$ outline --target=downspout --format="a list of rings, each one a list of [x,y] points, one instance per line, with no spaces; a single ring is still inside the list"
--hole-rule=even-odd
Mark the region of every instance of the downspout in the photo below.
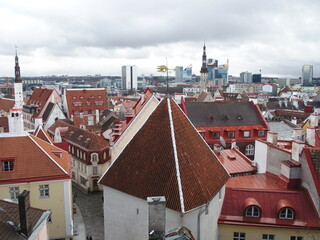
[[[209,203],[206,204],[204,209],[198,213],[197,229],[197,240],[200,240],[200,217],[203,213],[208,211],[208,207]]]

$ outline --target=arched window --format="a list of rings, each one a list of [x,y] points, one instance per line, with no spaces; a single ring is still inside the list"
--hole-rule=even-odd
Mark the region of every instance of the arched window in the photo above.
[[[245,155],[254,155],[254,151],[255,149],[253,145],[251,144],[250,144],[246,146],[245,151]]]
[[[288,207],[281,209],[279,213],[279,218],[282,219],[293,219],[294,217],[294,210],[290,208],[286,208]]]
[[[246,217],[260,217],[260,211],[259,207],[255,206],[249,206],[246,210]]]

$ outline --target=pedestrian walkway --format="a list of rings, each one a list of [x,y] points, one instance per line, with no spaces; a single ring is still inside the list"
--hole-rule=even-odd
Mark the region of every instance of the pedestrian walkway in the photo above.
[[[73,216],[74,222],[74,235],[73,240],[85,240],[86,238],[86,231],[84,222],[83,217],[79,208],[76,204],[73,204],[74,212]]]

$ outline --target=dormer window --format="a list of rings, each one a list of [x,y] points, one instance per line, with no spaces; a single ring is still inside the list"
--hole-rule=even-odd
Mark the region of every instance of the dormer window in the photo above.
[[[259,207],[255,206],[249,206],[246,210],[246,217],[260,217],[260,211]]]
[[[286,207],[286,208],[281,209],[279,213],[279,218],[282,219],[293,219],[294,217],[294,210],[291,208]]]
[[[3,160],[5,161],[1,161],[1,171],[13,171],[14,169],[14,160]]]
[[[97,153],[93,153],[92,155],[91,153],[91,159],[92,163],[94,163],[98,162],[98,154]]]

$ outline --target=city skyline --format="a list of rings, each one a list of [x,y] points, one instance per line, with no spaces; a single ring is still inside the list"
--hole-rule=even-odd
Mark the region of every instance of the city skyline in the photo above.
[[[0,30],[2,34],[0,41],[0,76],[14,76],[13,66],[16,45],[17,45],[22,77],[46,75],[121,75],[121,66],[126,65],[137,65],[139,75],[160,74],[156,72],[157,66],[165,64],[167,59],[169,67],[192,65],[194,74],[200,75],[202,47],[205,40],[207,48],[207,58],[219,59],[219,64],[230,62],[230,74],[236,76],[245,71],[257,73],[261,70],[263,76],[300,77],[302,65],[313,65],[315,78],[320,74],[320,62],[316,51],[320,46],[317,40],[319,32],[315,23],[319,20],[320,3],[314,0],[308,0],[303,2],[286,0],[280,2],[273,0],[261,3],[253,0],[212,2],[208,0],[195,1],[163,1],[157,4],[145,0],[108,2],[97,0],[88,2],[83,0],[45,2],[37,0],[25,1],[12,1],[6,0],[1,3],[0,14],[5,21],[0,22]]]

